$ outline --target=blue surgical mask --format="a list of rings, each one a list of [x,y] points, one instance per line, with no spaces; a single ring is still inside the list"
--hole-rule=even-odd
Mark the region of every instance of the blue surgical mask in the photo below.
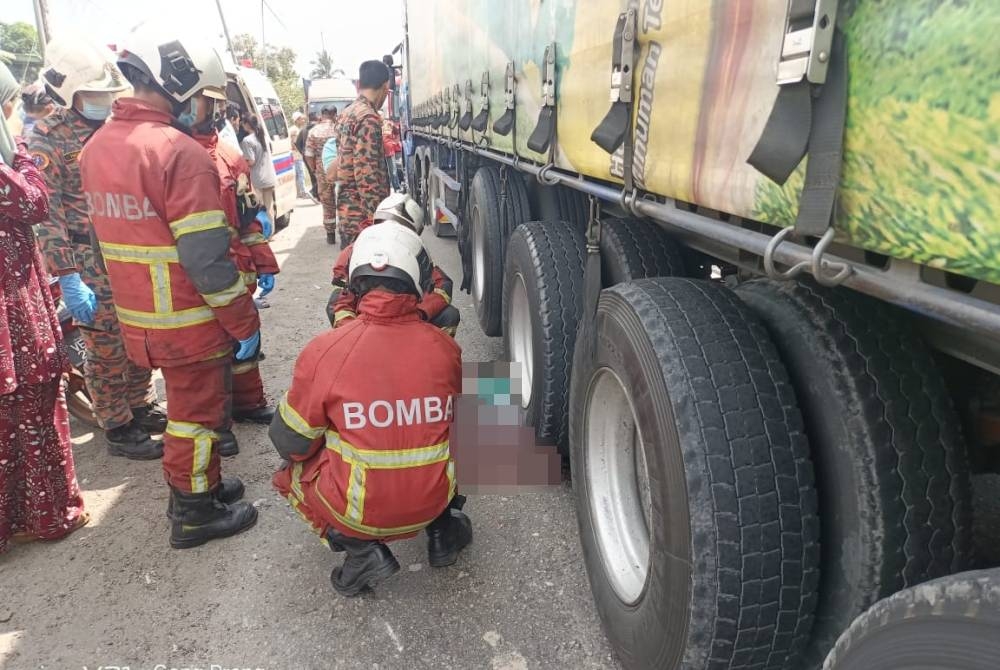
[[[197,103],[195,98],[191,98],[188,110],[178,116],[178,122],[186,128],[191,128],[195,123],[197,119]]]
[[[83,99],[81,114],[87,119],[95,121],[104,121],[111,115],[111,104],[89,102]]]

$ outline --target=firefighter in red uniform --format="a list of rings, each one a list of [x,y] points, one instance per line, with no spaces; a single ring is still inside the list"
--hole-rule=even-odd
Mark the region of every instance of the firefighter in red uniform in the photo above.
[[[257,291],[258,281],[266,292],[274,289],[274,275],[281,271],[267,240],[273,230],[273,224],[254,196],[249,179],[250,169],[242,155],[224,142],[220,142],[218,134],[214,130],[214,122],[211,117],[193,128],[194,137],[209,153],[216,165],[221,181],[221,198],[227,220],[231,228],[230,252],[251,296]],[[257,358],[234,363],[232,381],[233,419],[269,425],[275,413],[274,407],[267,404]],[[232,442],[219,449],[223,457],[238,454],[238,445]],[[225,100],[225,90],[210,91]],[[216,105],[215,99],[209,98],[205,104]]]
[[[460,321],[460,312],[451,304],[453,285],[452,281],[442,269],[432,263],[427,252],[423,250],[420,262],[429,266],[430,281],[417,307],[422,317],[454,338]],[[348,271],[352,255],[352,245],[348,245],[338,256],[333,271],[333,282],[334,288],[328,301],[326,312],[332,326],[338,327],[357,317],[357,296],[348,289]],[[393,221],[407,226],[419,236],[424,228],[424,216],[421,206],[407,194],[392,194],[380,204],[374,215],[374,223]]]
[[[141,366],[162,369],[168,401],[168,424],[164,439],[163,467],[170,489],[171,547],[185,548],[244,531],[257,521],[254,506],[242,501],[243,485],[237,478],[221,478],[218,442],[230,429],[232,359],[249,360],[259,354],[259,317],[245,283],[229,255],[230,230],[223,209],[219,176],[211,157],[189,134],[190,128],[210,117],[213,110],[199,94],[206,86],[223,91],[227,80],[218,54],[199,43],[157,39],[140,33],[132,35],[117,64],[134,88],[134,96],[115,101],[112,119],[93,135],[80,156],[83,188],[111,282],[114,300],[129,357]]]
[[[454,403],[461,390],[461,350],[452,338],[424,321],[418,312],[422,276],[418,258],[423,250],[418,236],[404,225],[388,222],[365,229],[356,240],[350,267],[350,289],[359,296],[358,318],[314,338],[298,357],[291,386],[270,428],[270,437],[281,457],[291,461],[272,478],[275,486],[334,551],[346,551],[346,561],[330,575],[334,588],[343,595],[353,596],[394,574],[400,566],[384,542],[409,537],[426,528],[430,566],[451,566],[472,538],[471,522],[460,510],[465,501],[457,492],[448,439]]]

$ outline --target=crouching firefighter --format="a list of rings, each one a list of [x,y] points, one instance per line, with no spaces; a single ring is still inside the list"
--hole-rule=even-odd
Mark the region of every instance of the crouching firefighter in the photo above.
[[[330,578],[337,593],[354,596],[399,571],[399,564],[385,543],[427,531],[429,565],[440,568],[455,563],[459,553],[472,539],[471,521],[461,510],[465,500],[457,492],[449,439],[454,400],[461,391],[461,350],[452,338],[423,320],[417,309],[423,282],[419,260],[423,247],[414,231],[393,221],[365,229],[355,242],[350,267],[350,290],[358,296],[357,318],[314,338],[298,357],[291,386],[272,423],[269,435],[281,457],[289,461],[272,479],[275,486],[334,552],[347,552],[343,566],[334,569]]]
[[[449,276],[431,261],[429,254],[423,249],[418,261],[425,270],[426,283],[421,286],[423,294],[418,305],[418,311],[422,318],[454,338],[460,322],[460,312],[451,304],[453,283]],[[335,328],[357,317],[358,298],[348,285],[348,270],[351,263],[353,245],[348,245],[338,256],[333,271],[333,290],[327,304],[326,312],[331,325]],[[381,202],[373,217],[374,224],[390,221],[406,226],[420,236],[424,227],[424,216],[422,208],[411,196],[403,194],[393,194]]]
[[[162,369],[167,395],[167,426],[163,442],[163,470],[170,489],[171,547],[186,548],[247,530],[257,521],[257,510],[241,501],[244,485],[236,478],[221,478],[220,442],[231,435],[231,383],[233,350],[238,361],[256,357],[260,342],[258,315],[245,283],[229,255],[230,229],[224,213],[218,172],[209,154],[190,136],[190,129],[212,115],[212,108],[200,90],[224,90],[227,78],[218,54],[198,42],[158,39],[141,32],[132,34],[117,63],[134,88],[134,96],[115,101],[112,118],[90,138],[81,156],[82,182],[111,283],[112,293],[128,356],[140,366]]]

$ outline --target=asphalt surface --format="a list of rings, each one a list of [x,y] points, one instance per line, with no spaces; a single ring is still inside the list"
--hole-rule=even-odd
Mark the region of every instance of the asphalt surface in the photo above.
[[[572,495],[568,483],[539,493],[471,497],[466,508],[474,523],[475,539],[454,567],[434,571],[427,565],[424,537],[392,545],[403,570],[372,593],[352,600],[339,597],[330,587],[329,572],[342,559],[325,548],[269,485],[278,460],[262,426],[236,426],[242,453],[223,462],[224,473],[241,476],[261,516],[256,528],[242,535],[185,551],[170,550],[165,512],[167,493],[158,462],[139,463],[108,457],[102,434],[74,424],[75,460],[87,507],[94,516],[90,525],[58,543],[19,546],[0,559],[0,668],[125,668],[146,670],[174,668],[257,668],[275,670],[298,668],[435,668],[520,670],[530,668],[615,668],[594,608],[581,558]],[[276,400],[287,387],[296,355],[310,338],[328,326],[323,312],[336,248],[325,245],[318,206],[301,206],[272,244],[283,267],[268,309],[262,312],[266,358],[261,365],[268,394]],[[482,335],[468,295],[455,296],[464,320],[457,336],[467,362],[499,360],[502,342]],[[461,272],[454,241],[435,239],[428,229],[423,238],[434,258],[460,284]]]

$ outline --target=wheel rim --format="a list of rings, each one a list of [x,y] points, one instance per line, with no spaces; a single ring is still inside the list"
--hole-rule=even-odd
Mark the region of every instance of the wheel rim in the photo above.
[[[520,364],[521,378],[521,405],[525,410],[529,406],[532,394],[533,370],[533,347],[531,313],[527,295],[527,291],[523,276],[518,272],[511,290],[511,301],[508,338],[512,362]]]
[[[485,243],[483,227],[481,219],[481,214],[478,205],[474,204],[472,208],[473,262],[474,266],[473,271],[474,276],[473,281],[473,290],[474,298],[478,304],[482,304],[485,291]]]
[[[585,409],[585,475],[590,501],[590,511],[596,538],[606,576],[619,599],[629,605],[636,603],[643,593],[649,572],[651,499],[649,478],[643,444],[629,395],[617,374],[608,368],[600,368],[593,377]]]

